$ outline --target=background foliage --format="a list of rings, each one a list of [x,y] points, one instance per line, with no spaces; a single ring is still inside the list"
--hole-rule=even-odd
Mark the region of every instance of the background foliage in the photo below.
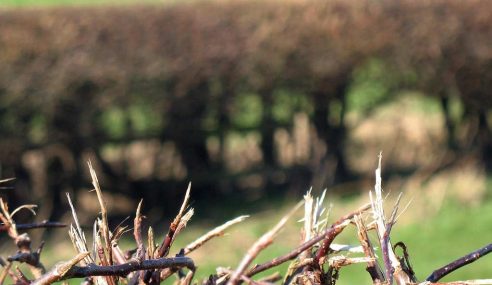
[[[380,150],[383,146],[358,140],[358,127],[369,117],[392,102],[405,102],[406,98],[421,98],[419,107],[426,125],[440,127],[442,137],[432,140],[426,151],[418,150],[410,160],[391,160],[387,175],[409,175],[424,168],[437,172],[467,157],[476,157],[487,172],[491,170],[492,137],[490,124],[492,60],[492,9],[487,0],[457,1],[239,1],[195,2],[170,5],[86,6],[73,7],[3,8],[0,12],[0,156],[2,177],[17,176],[16,190],[11,200],[44,200],[44,218],[65,212],[64,192],[77,192],[88,185],[85,163],[89,158],[100,171],[105,188],[118,194],[113,197],[115,206],[123,208],[128,201],[142,197],[160,212],[169,213],[177,207],[172,201],[191,179],[197,201],[208,201],[226,196],[252,200],[275,194],[296,191],[303,192],[308,184],[318,189],[364,178],[370,168],[362,168],[360,161],[366,151]],[[392,120],[383,122],[378,128],[396,123]],[[79,192],[78,201],[84,201],[84,194]]]

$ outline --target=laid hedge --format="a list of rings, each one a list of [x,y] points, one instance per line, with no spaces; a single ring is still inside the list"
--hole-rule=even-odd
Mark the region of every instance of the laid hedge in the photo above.
[[[274,134],[280,127],[290,131],[295,113],[307,113],[317,135],[328,150],[321,160],[336,164],[333,181],[345,180],[353,174],[344,154],[344,145],[349,131],[345,124],[348,91],[353,81],[354,72],[375,61],[380,62],[391,81],[385,100],[395,98],[402,89],[417,90],[442,101],[450,147],[476,146],[489,158],[492,142],[487,115],[492,105],[490,86],[492,70],[492,8],[487,0],[375,1],[207,1],[167,6],[69,7],[26,9],[3,9],[0,13],[0,96],[1,157],[6,175],[26,173],[18,158],[29,149],[43,150],[54,144],[65,148],[74,164],[70,186],[76,189],[83,177],[80,165],[84,152],[91,151],[114,179],[127,175],[123,167],[116,169],[103,160],[101,153],[104,147],[151,139],[174,143],[187,176],[212,189],[217,188],[208,174],[212,168],[219,175],[228,174],[223,155],[212,158],[207,141],[218,139],[220,153],[224,152],[225,139],[232,133],[259,133],[262,165],[278,168]],[[257,99],[256,119],[246,124],[235,119],[244,113],[242,103],[246,95]],[[464,142],[455,137],[456,128],[471,124],[480,129]],[[466,109],[457,120],[449,110],[448,99],[457,96]],[[48,173],[67,167],[61,162],[53,164],[48,157]],[[282,101],[287,104],[281,120],[273,109]],[[281,94],[288,94],[289,102],[279,100]],[[303,165],[310,173],[315,173],[308,162]]]

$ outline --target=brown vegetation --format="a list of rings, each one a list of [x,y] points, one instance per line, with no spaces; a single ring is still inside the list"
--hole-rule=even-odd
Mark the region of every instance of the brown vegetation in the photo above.
[[[297,178],[305,186],[315,177],[323,177],[320,188],[347,179],[356,174],[346,157],[345,146],[351,130],[346,125],[347,97],[356,71],[364,68],[371,61],[382,62],[384,76],[392,79],[387,92],[380,103],[391,100],[402,90],[416,90],[441,100],[449,149],[459,154],[474,153],[488,165],[492,151],[492,135],[488,117],[492,101],[489,96],[492,55],[492,10],[487,0],[457,1],[398,1],[247,1],[201,2],[171,6],[87,7],[14,10],[0,10],[0,126],[2,138],[0,152],[4,175],[15,176],[34,187],[35,199],[52,196],[49,203],[61,205],[64,191],[77,191],[84,183],[83,162],[89,156],[103,172],[110,187],[132,197],[137,187],[152,202],[157,188],[174,189],[189,177],[200,190],[197,195],[209,196],[251,185],[267,188],[277,184],[278,172],[290,183]],[[291,136],[296,130],[292,119],[300,114],[310,118],[307,127],[312,129],[305,157],[283,166],[276,136],[282,131]],[[133,175],[131,163],[125,159],[137,142],[150,152],[145,175]],[[228,145],[234,135],[252,138],[247,150],[228,157]],[[448,103],[458,97],[464,108],[462,114],[454,115]],[[243,100],[256,101],[255,110],[244,110]],[[243,183],[244,179],[259,176],[262,182]],[[256,118],[247,122],[237,118],[245,113]],[[377,102],[365,108],[364,112],[378,106]],[[110,151],[124,153],[111,156]],[[176,193],[165,193],[173,198]]]
[[[204,285],[236,285],[244,283],[256,285],[291,284],[310,284],[335,285],[344,267],[357,263],[365,263],[373,284],[381,285],[386,284],[412,285],[451,284],[459,285],[476,284],[492,284],[492,280],[461,281],[446,283],[437,283],[441,278],[463,266],[471,263],[492,251],[492,244],[464,256],[436,270],[423,282],[418,282],[409,260],[406,245],[402,242],[392,243],[390,235],[397,218],[401,196],[400,194],[389,218],[385,215],[382,185],[380,160],[376,173],[376,182],[374,190],[370,192],[370,202],[356,210],[343,216],[329,226],[323,205],[324,196],[314,199],[309,191],[304,197],[304,201],[299,203],[269,231],[253,244],[235,270],[224,268],[217,268],[217,272],[201,282]],[[25,205],[11,212],[4,200],[0,200],[1,212],[2,232],[7,232],[18,248],[18,252],[4,260],[0,258],[3,269],[0,275],[0,284],[4,284],[8,275],[16,285],[41,284],[51,284],[58,281],[84,277],[83,284],[159,284],[174,274],[178,276],[177,284],[183,285],[198,284],[193,282],[194,273],[197,266],[192,259],[186,256],[214,237],[222,235],[227,228],[244,220],[246,216],[239,217],[214,229],[178,251],[175,257],[169,257],[173,243],[194,214],[194,210],[189,207],[190,191],[189,187],[177,215],[170,225],[167,233],[160,244],[156,244],[152,228],[148,229],[147,244],[144,240],[141,209],[142,201],[138,205],[133,223],[134,249],[124,251],[120,248],[119,241],[123,235],[129,231],[125,226],[119,226],[113,230],[109,228],[104,197],[94,170],[89,163],[93,183],[100,207],[100,213],[94,222],[92,246],[88,244],[69,195],[66,196],[72,208],[73,222],[70,226],[69,235],[78,254],[67,262],[59,263],[47,272],[41,261],[43,243],[35,252],[31,248],[31,240],[27,233],[19,234],[20,229],[60,226],[60,224],[49,223],[26,225],[16,224],[12,217],[22,208],[32,209],[32,205]],[[261,264],[252,265],[255,259],[262,250],[274,243],[274,239],[290,217],[294,215],[301,206],[305,206],[300,245],[288,253]],[[333,243],[337,236],[348,226],[356,226],[360,246],[338,245]],[[289,261],[292,261],[281,283],[282,277],[279,273],[257,280],[255,275]],[[15,263],[25,263],[31,271],[33,277],[27,277],[17,266],[15,271],[11,269]],[[343,251],[354,252],[364,256],[348,257]],[[369,236],[369,231],[375,231],[377,239],[372,241]],[[403,252],[402,257],[396,254],[396,248],[401,248]],[[377,244],[379,249],[372,245]]]

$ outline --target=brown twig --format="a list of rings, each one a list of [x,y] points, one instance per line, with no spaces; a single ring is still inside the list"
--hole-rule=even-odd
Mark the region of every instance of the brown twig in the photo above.
[[[354,220],[357,226],[358,232],[358,237],[363,249],[365,256],[374,260],[367,262],[367,266],[366,269],[370,275],[372,280],[373,280],[373,284],[380,284],[384,281],[384,277],[378,263],[376,261],[376,256],[370,240],[368,236],[366,227],[364,223],[361,219],[359,215],[354,216]]]
[[[160,258],[164,257],[168,255],[171,247],[178,233],[184,228],[194,212],[193,208],[189,210],[185,213],[189,203],[191,187],[191,182],[188,186],[185,196],[180,209],[177,215],[173,221],[170,225],[167,233],[163,241],[157,250],[154,249],[153,240],[153,232],[150,236],[150,228],[149,231],[149,247],[148,251],[154,254],[149,256],[155,258]],[[151,271],[146,271],[143,275],[143,283],[148,283],[152,278],[160,278],[160,272],[155,273]],[[155,282],[159,283],[156,279]]]
[[[319,263],[321,259],[322,258],[328,254],[330,247],[331,244],[336,236],[342,231],[344,227],[338,227],[341,225],[346,221],[351,219],[357,214],[359,214],[369,209],[371,204],[367,204],[358,210],[356,214],[352,213],[340,219],[333,224],[332,224],[331,228],[335,229],[326,234],[322,245],[318,251],[315,258],[315,264],[319,264]]]
[[[57,228],[66,227],[67,225],[63,223],[57,222],[41,221],[43,222],[38,223],[20,224],[16,224],[16,229],[19,230],[25,230],[43,228]],[[4,224],[0,226],[0,232],[8,231],[10,227]]]
[[[3,284],[7,275],[9,274],[12,263],[8,262],[8,263],[2,265],[4,268],[2,272],[0,274],[0,285],[4,285]]]
[[[458,259],[434,271],[426,280],[432,282],[436,282],[445,276],[458,269],[477,260],[482,257],[486,255],[492,251],[492,243],[477,250]]]
[[[153,228],[150,226],[149,225],[148,232],[148,238],[147,242],[148,242],[147,248],[148,254],[147,252],[147,256],[149,259],[153,257],[154,256],[154,252],[156,248],[154,237]]]
[[[54,282],[74,278],[79,278],[93,276],[117,276],[124,277],[128,275],[129,273],[141,270],[145,270],[160,269],[172,267],[185,267],[195,271],[195,267],[193,261],[189,258],[185,257],[165,258],[146,260],[139,262],[134,261],[119,265],[103,266],[99,266],[94,264],[90,264],[86,266],[76,266],[74,265],[84,258],[87,253],[83,254],[80,254],[72,260],[55,267],[55,268],[38,279],[33,281],[32,285],[50,284]]]
[[[343,230],[350,222],[349,220],[346,220],[339,223],[340,222],[338,222],[332,225],[333,230],[327,233],[324,237],[322,245],[319,250],[318,250],[314,260],[314,264],[322,265],[320,263],[320,262],[328,253],[330,249],[331,244],[338,234],[340,234]]]
[[[0,206],[2,213],[0,213],[0,219],[3,223],[3,224],[7,229],[8,233],[11,238],[15,240],[17,238],[18,234],[15,223],[12,218],[10,212],[9,212],[7,203],[1,198],[0,199]]]
[[[410,260],[408,252],[406,245],[402,242],[400,242],[402,241],[398,242],[393,246],[393,250],[396,255],[396,248],[401,248],[403,252],[403,257],[401,257],[397,256],[397,257],[400,261],[401,266],[403,271],[405,272],[407,276],[409,276],[411,281],[413,282],[417,282],[417,277],[416,279],[415,273],[410,263]]]
[[[25,263],[31,266],[31,271],[33,271],[34,275],[38,277],[46,271],[43,265],[40,261],[40,257],[42,250],[44,246],[44,242],[42,242],[36,252],[32,252],[30,248],[30,240],[27,234],[23,234],[18,237],[18,240],[23,239],[23,242],[19,241],[18,244],[24,243],[26,244],[19,247],[21,250],[14,255],[7,258],[8,261],[11,262],[17,261],[18,262]]]
[[[299,246],[297,248],[283,256],[275,258],[272,260],[259,265],[257,265],[247,272],[245,275],[249,277],[264,271],[288,261],[296,258],[300,254],[304,251],[312,247],[322,240],[328,235],[335,231],[337,231],[339,227],[345,227],[344,222],[353,218],[354,216],[366,211],[370,208],[370,204],[366,204],[357,210],[342,217],[333,224],[321,234],[313,238]]]
[[[168,253],[177,233],[179,231],[179,227],[185,211],[188,205],[189,199],[190,197],[191,183],[190,183],[186,192],[185,197],[177,216],[175,218],[171,224],[164,240],[159,248],[157,252],[157,257],[162,257],[167,256]],[[193,209],[189,210],[192,211]]]
[[[94,170],[90,161],[88,161],[89,170],[92,179],[92,183],[95,189],[100,207],[101,213],[101,219],[100,228],[102,232],[102,236],[105,243],[105,247],[103,249],[108,262],[110,265],[113,264],[112,258],[112,254],[110,236],[109,226],[107,216],[107,212],[106,203],[103,196],[98,180],[95,170]]]
[[[17,282],[14,283],[18,285],[22,284],[22,285],[26,284],[30,284],[30,282],[29,280],[26,276],[20,269],[21,268],[17,267],[15,268],[17,275],[16,273],[16,278],[13,279]]]
[[[142,199],[138,204],[134,221],[134,235],[135,241],[137,245],[137,253],[136,255],[139,260],[143,260],[145,256],[145,251],[143,243],[142,232],[142,220],[143,218],[141,214],[141,209],[143,201]]]
[[[275,227],[266,233],[255,242],[250,248],[247,253],[241,261],[237,268],[231,276],[231,277],[227,284],[230,285],[236,285],[239,280],[241,275],[245,272],[247,268],[260,252],[271,244],[273,240],[276,235],[283,227],[291,216],[302,206],[303,202],[301,201],[285,216],[279,221]]]

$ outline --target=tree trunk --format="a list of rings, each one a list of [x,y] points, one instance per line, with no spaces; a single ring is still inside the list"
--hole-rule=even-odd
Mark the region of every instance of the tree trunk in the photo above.
[[[260,91],[260,95],[262,99],[263,110],[261,128],[261,148],[263,156],[263,161],[266,166],[272,166],[272,167],[276,165],[276,157],[274,140],[275,124],[272,111],[273,107],[273,90],[269,88]]]

